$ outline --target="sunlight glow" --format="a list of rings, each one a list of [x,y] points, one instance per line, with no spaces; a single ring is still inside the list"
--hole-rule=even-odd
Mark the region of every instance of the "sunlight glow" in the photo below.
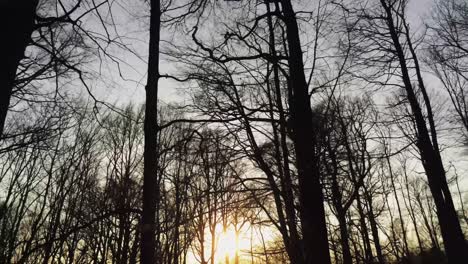
[[[253,255],[252,252],[263,252],[263,245],[271,242],[277,240],[278,234],[274,226],[263,226],[260,228],[257,226],[252,226],[249,221],[237,223],[237,225],[229,224],[225,226],[221,223],[217,224],[214,231],[215,235],[214,244],[214,256],[211,255],[212,245],[212,235],[208,226],[205,226],[203,234],[198,234],[194,236],[186,256],[186,264],[192,264],[208,263],[221,264],[248,264],[253,263],[254,259],[258,258],[258,253]]]
[[[218,261],[226,258],[227,256],[230,259],[234,258],[236,254],[240,249],[239,242],[238,244],[239,238],[238,234],[237,236],[235,232],[235,231],[231,229],[226,230],[226,231],[221,233],[218,242],[216,253],[216,258]],[[250,247],[250,245],[244,244],[241,246],[245,246]]]
[[[261,245],[261,237],[255,232],[252,233],[251,226],[248,224],[243,225],[242,228],[238,228],[238,233],[236,234],[235,228],[231,225],[224,230],[222,224],[217,224],[216,229],[215,249],[214,260],[214,264],[235,264],[236,254],[240,263],[250,263],[250,250]],[[204,250],[205,260],[210,263],[209,259],[211,258],[210,253],[211,246],[210,233],[207,227],[205,230],[205,237]],[[194,248],[192,248],[187,257],[187,263],[193,264],[200,263],[201,257],[197,254],[201,253]],[[273,229],[263,229],[264,237],[267,241],[271,241],[274,236]]]

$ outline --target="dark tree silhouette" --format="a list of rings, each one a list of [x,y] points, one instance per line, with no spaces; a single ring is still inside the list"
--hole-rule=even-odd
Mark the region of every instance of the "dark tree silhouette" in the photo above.
[[[5,26],[2,33],[6,40],[1,50],[1,54],[2,60],[0,70],[0,129],[0,138],[3,134],[3,131],[12,93],[14,88],[17,70],[20,62],[24,57],[25,50],[30,43],[31,35],[35,28],[36,9],[38,5],[39,0],[26,0],[22,1],[9,0],[0,2],[0,8],[5,14],[1,16],[0,23]]]

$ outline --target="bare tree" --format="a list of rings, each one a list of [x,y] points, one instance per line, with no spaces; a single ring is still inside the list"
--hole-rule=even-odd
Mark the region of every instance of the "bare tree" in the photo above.
[[[364,57],[372,55],[364,49],[379,51],[377,55],[373,54],[373,59],[367,62],[367,67],[390,67],[391,71],[384,71],[384,75],[376,76],[383,73],[376,73],[371,82],[388,86],[399,87],[405,93],[404,99],[410,109],[416,133],[413,138],[420,155],[421,161],[427,176],[429,186],[437,208],[437,213],[446,250],[449,261],[456,263],[461,259],[466,258],[466,244],[456,212],[448,184],[441,156],[433,110],[424,80],[409,25],[406,19],[406,13],[407,1],[390,1],[383,0],[370,3],[366,9],[360,8],[352,10],[362,22],[356,29],[361,34],[359,38],[362,44],[357,52]],[[414,82],[412,76],[416,76]]]
[[[429,46],[428,58],[426,60],[427,65],[432,69],[434,73],[441,81],[443,86],[447,91],[459,121],[462,125],[466,134],[468,130],[467,84],[468,72],[468,48],[466,44],[468,36],[468,5],[463,1],[453,0],[447,1],[437,1],[435,7],[432,20],[428,23],[429,35],[427,46]]]
[[[158,259],[155,250],[156,246],[155,237],[155,230],[156,208],[159,201],[159,187],[157,183],[157,172],[158,154],[157,150],[158,146],[157,140],[158,136],[158,126],[157,122],[158,114],[158,92],[159,70],[159,52],[160,30],[160,4],[159,0],[152,0],[150,3],[150,16],[149,49],[148,69],[147,74],[145,110],[144,133],[144,162],[143,185],[143,210],[141,224],[141,240],[140,244],[141,248],[141,262],[144,264],[157,263]]]

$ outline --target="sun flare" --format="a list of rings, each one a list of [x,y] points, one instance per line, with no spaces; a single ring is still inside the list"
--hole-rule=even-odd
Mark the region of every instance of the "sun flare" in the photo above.
[[[223,228],[222,224],[218,224],[215,229],[215,244],[214,263],[218,264],[235,263],[236,256],[241,264],[241,260],[251,248],[251,243],[254,245],[259,242],[251,238],[250,229],[250,225],[245,225],[241,228],[236,229],[231,226]],[[210,250],[212,245],[210,237],[210,233],[207,228],[205,231],[205,236],[206,240],[204,244],[205,261],[210,259]],[[191,251],[188,257],[188,263],[200,263],[201,257],[200,252]]]
[[[227,264],[242,263],[250,263],[252,258],[251,251],[255,251],[260,246],[264,243],[269,241],[273,241],[276,235],[273,228],[263,228],[262,230],[252,229],[252,227],[249,223],[245,223],[236,227],[232,225],[225,227],[221,224],[216,225],[215,230],[215,235],[214,244],[212,244],[210,228],[205,227],[203,237],[203,243],[199,240],[192,245],[194,245],[188,253],[187,258],[187,263],[193,264],[202,263]],[[212,247],[214,245],[214,253],[211,257]],[[260,236],[259,232],[263,233]]]
[[[236,253],[239,253],[239,249],[240,251],[242,246],[244,250],[246,246],[250,246],[244,244],[240,245],[240,235],[235,232],[234,230],[230,229],[227,230],[222,232],[219,237],[216,253],[217,253],[216,259],[219,260],[225,259],[227,256],[230,260],[231,259],[235,257]]]

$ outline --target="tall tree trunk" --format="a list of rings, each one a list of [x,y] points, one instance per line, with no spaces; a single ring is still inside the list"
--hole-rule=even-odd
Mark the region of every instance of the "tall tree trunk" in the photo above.
[[[382,245],[381,247],[377,222],[375,212],[374,214],[374,209],[373,204],[372,195],[366,187],[364,184],[364,193],[368,208],[368,216],[372,234],[375,250],[376,250],[377,258],[379,264],[383,264],[385,263],[382,250]]]
[[[468,216],[466,213],[465,206],[464,208],[464,203],[462,195],[462,191],[460,189],[459,180],[459,176],[457,173],[455,176],[455,181],[457,189],[458,197],[460,202],[460,206],[462,217],[466,224],[468,224]]]
[[[157,160],[158,162],[157,139],[158,127],[157,123],[158,91],[159,69],[159,52],[160,30],[160,5],[159,0],[151,0],[150,23],[149,49],[148,68],[146,90],[145,121],[144,119],[144,164],[143,187],[143,207],[141,229],[141,264],[151,264],[158,263],[155,253],[156,242],[155,239],[155,222],[156,206],[159,200],[159,188],[157,178]]]
[[[360,264],[361,263],[361,259],[364,259],[364,257],[361,257],[361,253],[360,249],[361,243],[359,243],[357,238],[356,237],[358,235],[357,233],[355,237],[354,235],[352,229],[352,227],[351,226],[350,233],[350,241],[353,248],[353,253],[354,259],[356,264]],[[348,212],[347,217],[348,219],[352,219],[351,216],[352,215]]]
[[[296,17],[290,0],[281,0],[287,33],[287,40],[289,51],[289,58],[290,88],[292,91],[292,98],[290,107],[293,133],[293,140],[296,153],[296,160],[299,182],[299,196],[301,207],[302,232],[304,244],[304,255],[305,263],[316,263],[327,264],[331,263],[328,242],[328,236],[326,228],[326,222],[322,189],[320,178],[317,153],[315,153],[316,143],[313,126],[313,116],[309,98],[308,89],[305,77],[301,46],[298,27]]]
[[[290,235],[289,245],[291,254],[295,254],[291,260],[299,261],[302,257],[299,233],[297,229],[296,212],[295,210],[292,178],[289,163],[289,151],[287,143],[287,124],[283,104],[281,87],[280,83],[279,68],[278,62],[276,56],[276,47],[274,30],[272,16],[268,16],[267,20],[269,32],[269,40],[270,52],[275,59],[272,64],[274,87],[273,93],[268,90],[269,94],[269,98],[274,97],[271,101],[271,117],[273,121],[274,116],[273,109],[274,109],[273,102],[274,101],[278,109],[279,121],[278,129],[276,124],[272,122],[275,145],[276,158],[279,170],[278,169],[281,180],[281,186],[284,199],[287,224]],[[269,1],[265,1],[266,9],[269,14],[271,11]],[[279,12],[280,8],[277,1],[275,4],[275,12]],[[270,86],[268,81],[267,87]]]
[[[428,114],[429,122],[431,133],[429,133],[422,110],[411,81],[404,50],[401,44],[397,28],[393,19],[393,7],[385,0],[380,0],[386,14],[387,25],[393,42],[396,54],[400,64],[401,73],[401,77],[406,90],[407,98],[411,107],[414,117],[418,134],[416,144],[420,152],[421,160],[427,176],[429,185],[437,210],[437,215],[440,225],[446,253],[450,264],[463,263],[468,257],[468,249],[459,221],[448,185],[446,178],[445,171],[438,147],[435,127],[432,116],[432,111],[428,97],[422,80],[417,61],[417,58],[410,41],[409,32],[406,32],[407,41],[414,61],[418,79],[418,84],[423,96]]]
[[[129,258],[129,264],[136,264],[137,262],[138,249],[139,243],[140,234],[139,232],[135,232],[135,237],[134,237],[132,246]]]
[[[415,234],[417,239],[418,245],[420,252],[418,253],[422,254],[424,250],[417,222],[415,214],[415,212],[411,199],[409,182],[405,164],[402,166],[405,177],[405,185],[407,196],[408,201],[407,203],[405,202],[405,204],[409,213],[410,218],[414,227]],[[403,201],[405,201],[405,198],[404,192],[402,192],[403,196]]]
[[[340,232],[340,241],[342,252],[343,264],[352,264],[352,257],[350,248],[349,243],[349,233],[348,226],[346,220],[346,214],[347,208],[344,208],[342,202],[342,195],[338,183],[336,169],[332,172],[330,168],[329,172],[332,178],[331,181],[331,189],[333,197],[332,201],[336,211],[336,218],[338,219]],[[336,166],[336,161],[335,156],[331,147],[328,142],[328,146],[330,153],[330,160],[335,163],[334,166]]]
[[[369,232],[366,221],[366,215],[363,208],[361,199],[359,194],[357,194],[356,199],[359,216],[360,219],[359,219],[361,231],[361,235],[364,243],[365,257],[365,263],[372,263],[374,258],[373,255],[371,245],[370,243]]]
[[[351,251],[349,245],[349,232],[347,226],[346,219],[346,215],[344,211],[340,210],[342,212],[338,212],[338,207],[337,210],[337,217],[339,221],[340,237],[340,243],[342,248],[343,260],[343,264],[352,264],[352,260]]]
[[[395,240],[396,236],[395,225],[393,219],[394,219],[391,206],[387,195],[385,195],[385,205],[386,205],[389,214],[390,220],[390,229],[391,235],[386,236],[389,238],[389,243],[394,253],[397,262],[400,262],[401,258],[399,252],[398,247]],[[382,185],[382,190],[384,194],[388,193],[387,192],[385,186],[385,184]]]
[[[392,166],[391,165],[389,153],[385,153],[386,155],[387,164],[388,164],[390,180],[397,207],[398,214],[403,238],[404,252],[404,256],[409,256],[409,249],[407,240],[407,236],[406,227],[404,221],[400,203],[399,195],[398,195],[395,182],[395,175],[393,172]]]
[[[36,10],[38,4],[38,0],[2,0],[0,4],[0,10],[2,10],[2,14],[0,17],[0,23],[3,29],[2,35],[4,39],[2,48],[0,52],[1,61],[0,72],[0,139],[2,136],[6,118],[16,76],[16,72],[20,62],[23,59],[25,50],[30,42],[31,35],[34,29]]]
[[[422,201],[421,194],[417,193],[415,194],[415,198],[419,206],[420,212],[421,210],[421,215],[423,219],[424,226],[425,226],[428,232],[428,235],[431,241],[432,248],[440,249],[439,248],[437,241],[437,237],[429,221],[425,211],[423,202]]]
[[[425,199],[427,206],[428,210],[428,218],[431,229],[428,230],[431,231],[433,235],[435,248],[436,248],[441,251],[441,247],[439,241],[438,234],[438,230],[434,221],[434,218],[433,211],[435,211],[431,203],[431,199],[429,195],[427,194],[427,190],[425,190]]]

